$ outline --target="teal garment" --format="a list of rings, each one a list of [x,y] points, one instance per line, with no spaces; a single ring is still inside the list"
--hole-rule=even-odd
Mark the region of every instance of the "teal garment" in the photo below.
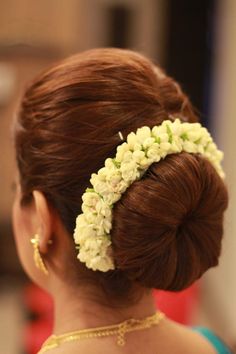
[[[213,346],[216,350],[218,354],[232,354],[232,352],[230,350],[222,340],[210,330],[206,328],[202,327],[194,327],[193,330],[196,331],[205,337]]]

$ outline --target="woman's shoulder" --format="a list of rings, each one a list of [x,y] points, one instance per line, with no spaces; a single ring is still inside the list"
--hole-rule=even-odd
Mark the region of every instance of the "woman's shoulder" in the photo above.
[[[219,343],[213,340],[213,338],[217,337],[214,333],[206,329],[205,332],[203,327],[192,327],[181,324],[166,318],[166,323],[162,330],[163,337],[161,338],[165,339],[162,343],[165,350],[162,352],[169,353],[183,354],[181,353],[190,354],[232,354],[232,353],[223,342],[218,338]],[[212,334],[212,337],[206,334],[207,332]]]
[[[212,345],[215,349],[217,354],[232,354],[232,352],[230,349],[222,339],[212,331],[205,327],[197,326],[192,328],[193,330],[193,331],[197,332],[208,340]]]

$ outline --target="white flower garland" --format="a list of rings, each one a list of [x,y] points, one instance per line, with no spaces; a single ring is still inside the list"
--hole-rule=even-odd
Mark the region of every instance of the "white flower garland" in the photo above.
[[[118,201],[129,186],[135,181],[141,178],[150,165],[163,159],[169,154],[184,152],[201,154],[209,160],[215,168],[219,175],[224,179],[224,173],[220,164],[224,154],[218,149],[207,129],[202,127],[200,123],[182,123],[178,118],[173,122],[166,119],[160,126],[155,126],[151,129],[147,126],[137,129],[136,135],[133,131],[127,136],[127,141],[118,146],[115,158],[106,158],[104,167],[97,172],[92,174],[90,181],[93,188],[87,188],[82,197],[82,214],[78,215],[76,222],[76,227],[74,233],[74,239],[79,249],[78,259],[86,264],[89,269],[105,272],[115,268],[114,262],[112,256],[110,231],[112,227],[112,207]]]

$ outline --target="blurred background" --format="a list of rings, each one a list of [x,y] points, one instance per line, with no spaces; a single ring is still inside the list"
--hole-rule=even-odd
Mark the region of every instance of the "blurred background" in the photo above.
[[[225,235],[223,251],[219,267],[208,272],[200,282],[181,294],[175,295],[162,293],[157,295],[157,304],[173,318],[183,323],[207,325],[227,340],[236,342],[236,219],[232,210],[236,210],[236,189],[234,185],[236,178],[236,104],[236,0],[64,0],[43,0],[39,1],[23,0],[1,0],[0,5],[0,354],[34,354],[40,343],[51,331],[52,304],[50,299],[38,289],[30,285],[19,264],[14,244],[11,225],[11,208],[13,197],[12,184],[15,172],[13,147],[11,137],[11,125],[21,93],[26,83],[39,72],[57,60],[77,52],[96,47],[116,47],[133,49],[143,53],[165,68],[168,73],[179,81],[200,113],[202,121],[211,131],[219,146],[225,153],[224,163],[230,195],[230,203],[225,222]]]

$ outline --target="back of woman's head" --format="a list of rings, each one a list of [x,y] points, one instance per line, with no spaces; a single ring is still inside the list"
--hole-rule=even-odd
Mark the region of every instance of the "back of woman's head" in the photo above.
[[[106,158],[114,156],[117,147],[121,142],[118,132],[122,132],[124,138],[131,132],[145,125],[151,127],[158,125],[164,120],[178,118],[183,121],[196,122],[198,119],[187,97],[176,82],[143,56],[131,51],[116,49],[95,49],[68,58],[36,78],[28,88],[23,98],[16,127],[16,152],[22,190],[22,206],[31,202],[33,189],[41,191],[58,214],[67,230],[72,236],[75,225],[76,216],[81,213],[81,197],[89,183],[91,174],[102,167]],[[140,181],[134,182],[114,206],[111,237],[116,269],[106,273],[87,271],[106,291],[114,296],[126,298],[131,294],[134,284],[142,287],[172,290],[181,290],[188,286],[201,276],[208,268],[217,265],[220,253],[223,230],[223,213],[227,206],[227,192],[223,182],[209,161],[197,154],[181,153],[168,156],[160,162],[152,164]]]

